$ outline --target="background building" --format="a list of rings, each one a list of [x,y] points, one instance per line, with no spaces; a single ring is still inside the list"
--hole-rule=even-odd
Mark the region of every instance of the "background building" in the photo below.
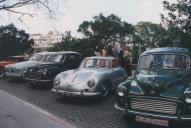
[[[34,40],[35,44],[33,46],[34,49],[37,50],[42,51],[46,51],[48,48],[53,47],[54,44],[62,41],[63,35],[63,34],[56,31],[52,31],[48,32],[48,33],[49,34],[43,35],[39,33],[35,34],[31,34],[30,37],[31,38]]]

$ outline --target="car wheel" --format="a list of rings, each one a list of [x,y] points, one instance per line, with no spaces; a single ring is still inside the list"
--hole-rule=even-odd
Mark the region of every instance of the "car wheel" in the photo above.
[[[111,91],[110,87],[106,84],[103,84],[102,89],[102,97],[104,98],[108,97]]]
[[[5,74],[4,68],[0,68],[0,78],[2,78],[6,75]]]

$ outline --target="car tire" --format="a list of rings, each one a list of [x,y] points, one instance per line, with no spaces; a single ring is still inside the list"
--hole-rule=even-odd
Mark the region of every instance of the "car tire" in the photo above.
[[[110,86],[108,86],[105,82],[102,86],[102,96],[103,98],[107,98],[110,94],[111,93],[111,89]]]
[[[4,68],[0,68],[0,79],[4,78],[5,76],[5,72]]]

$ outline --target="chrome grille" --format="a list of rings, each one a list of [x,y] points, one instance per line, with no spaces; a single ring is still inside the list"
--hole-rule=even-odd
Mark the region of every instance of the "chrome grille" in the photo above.
[[[177,110],[177,105],[176,103],[162,100],[144,99],[146,98],[142,99],[144,98],[131,98],[130,103],[131,108],[135,110],[139,110],[151,112],[156,112],[164,114],[176,114]]]
[[[14,73],[18,72],[17,71],[15,68],[8,68],[7,72]]]

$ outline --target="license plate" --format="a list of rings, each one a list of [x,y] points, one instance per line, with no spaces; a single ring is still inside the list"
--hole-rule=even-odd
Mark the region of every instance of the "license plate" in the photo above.
[[[146,123],[155,125],[164,126],[168,127],[169,125],[169,121],[165,120],[162,120],[149,118],[138,116],[137,115],[135,120],[137,120],[135,121]]]
[[[12,77],[16,76],[15,77],[19,75],[15,73],[6,73],[7,76],[14,76]]]
[[[65,92],[64,94],[67,96],[75,96],[75,93],[71,93]]]

